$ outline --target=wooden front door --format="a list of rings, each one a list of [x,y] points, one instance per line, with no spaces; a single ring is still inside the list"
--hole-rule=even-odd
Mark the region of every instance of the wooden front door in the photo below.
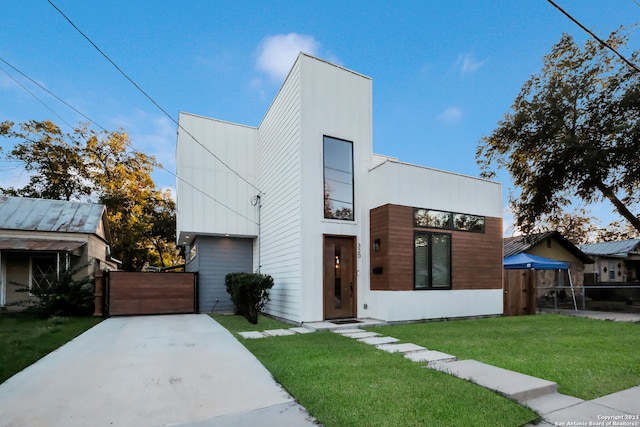
[[[356,313],[356,267],[355,244],[355,237],[342,237],[324,236],[324,273],[323,277],[324,299],[324,319],[330,319],[355,317]]]
[[[503,305],[503,316],[513,316],[535,314],[536,308],[535,281],[535,270],[517,269],[519,270],[504,270],[504,274],[503,279],[504,283],[503,290],[504,294]]]

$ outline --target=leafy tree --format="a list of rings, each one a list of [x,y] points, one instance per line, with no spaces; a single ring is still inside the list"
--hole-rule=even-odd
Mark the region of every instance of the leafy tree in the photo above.
[[[573,244],[583,244],[595,242],[600,234],[600,230],[597,219],[589,215],[585,209],[579,209],[571,213],[562,212],[555,215],[546,215],[540,218],[540,219],[531,231],[535,233],[542,232],[557,231]]]
[[[636,230],[640,230],[640,219],[632,211],[640,196],[640,75],[625,64],[609,50],[597,42],[588,40],[581,49],[570,35],[564,35],[544,58],[542,71],[525,82],[512,107],[512,112],[506,114],[492,134],[481,139],[476,155],[484,177],[495,176],[495,168],[505,168],[511,175],[514,183],[520,190],[519,196],[510,195],[510,201],[516,220],[516,226],[526,233],[533,230],[537,221],[546,216],[556,217],[562,214],[564,208],[577,200],[586,204],[609,200],[619,214],[627,220]],[[629,40],[626,32],[622,29],[608,36],[607,43],[617,49],[624,48]],[[636,51],[630,54],[630,60],[637,63],[640,54]]]
[[[596,241],[605,242],[614,241],[618,241],[634,239],[640,238],[640,232],[632,227],[627,223],[622,225],[619,221],[614,221],[609,224],[606,228],[598,230],[597,235]]]
[[[99,132],[89,129],[87,125],[81,125],[66,135],[50,121],[21,123],[16,131],[12,122],[0,123],[0,136],[20,140],[6,155],[8,159],[22,161],[30,175],[29,183],[22,188],[0,188],[3,194],[31,197],[95,202],[106,205],[112,237],[112,255],[123,262],[122,269],[129,271],[140,270],[149,265],[177,264],[181,262],[181,256],[175,245],[175,204],[169,192],[157,189],[151,177],[152,170],[159,165],[153,157],[133,150],[131,142],[127,134],[121,131],[111,132]]]

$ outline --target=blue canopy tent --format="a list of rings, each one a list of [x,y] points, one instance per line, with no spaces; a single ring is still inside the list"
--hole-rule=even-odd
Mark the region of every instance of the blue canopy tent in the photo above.
[[[503,269],[522,269],[545,270],[567,270],[575,310],[577,310],[577,305],[568,262],[558,261],[538,256],[525,253],[521,253],[504,258],[503,263]]]
[[[525,253],[521,253],[504,258],[503,264],[505,269],[524,269],[547,270],[569,270],[569,263],[550,259]]]

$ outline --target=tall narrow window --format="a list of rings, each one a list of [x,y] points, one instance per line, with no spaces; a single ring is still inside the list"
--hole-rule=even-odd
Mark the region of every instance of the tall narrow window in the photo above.
[[[324,162],[324,218],[347,220],[353,221],[354,217],[354,194],[353,171],[353,142],[333,138],[325,136],[323,144]]]
[[[414,236],[414,289],[451,289],[451,234],[417,232]]]

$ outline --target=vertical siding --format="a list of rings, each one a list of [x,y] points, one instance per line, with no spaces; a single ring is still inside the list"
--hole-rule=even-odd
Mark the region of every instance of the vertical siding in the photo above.
[[[299,62],[296,62],[287,79],[269,109],[258,130],[258,174],[261,190],[265,193],[262,200],[260,247],[261,271],[274,277],[274,286],[271,293],[271,300],[266,308],[267,312],[273,315],[297,321],[300,319],[301,283],[301,242],[300,228],[301,224],[300,187],[301,164],[300,159],[300,101]]]
[[[197,251],[195,259],[187,264],[186,271],[199,271],[199,312],[210,312],[233,311],[233,305],[226,290],[225,277],[227,273],[236,272],[252,272],[253,260],[253,240],[245,238],[211,237],[197,237]]]

